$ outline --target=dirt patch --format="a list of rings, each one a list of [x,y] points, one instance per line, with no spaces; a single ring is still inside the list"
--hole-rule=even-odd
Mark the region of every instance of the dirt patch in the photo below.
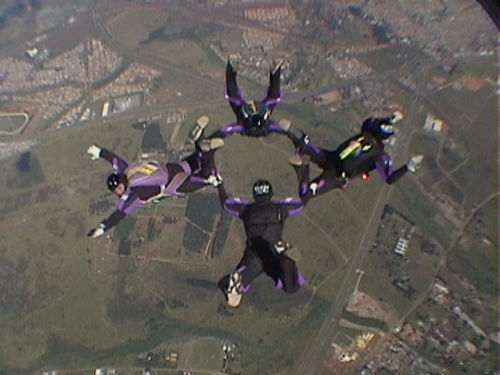
[[[394,322],[398,320],[398,316],[396,312],[388,307],[383,305],[378,301],[369,295],[359,291],[355,291],[351,296],[346,309],[350,312],[361,317],[369,318],[373,318],[381,320],[385,322]]]
[[[470,74],[469,74],[462,76],[458,81],[458,82],[461,86],[466,88],[469,90],[473,91],[477,91],[483,87],[484,83],[480,78]]]

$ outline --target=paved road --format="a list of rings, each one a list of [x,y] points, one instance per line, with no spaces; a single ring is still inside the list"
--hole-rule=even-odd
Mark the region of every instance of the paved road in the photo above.
[[[331,305],[330,310],[316,336],[310,339],[294,370],[294,375],[313,375],[318,373],[321,369],[327,348],[329,347],[330,341],[333,337],[343,311],[356,285],[357,277],[356,269],[360,268],[367,253],[376,235],[376,230],[385,205],[389,199],[392,187],[389,185],[384,184],[379,194],[367,224],[355,249],[351,261],[347,264],[346,275],[341,284],[336,296]],[[402,131],[398,141],[397,146],[391,153],[394,159],[398,160],[397,156],[404,152],[413,133],[404,134]],[[416,97],[411,106],[406,117],[405,123],[409,124],[413,122],[418,110],[419,96],[422,89],[421,85],[419,84]],[[423,79],[418,82],[423,82]]]

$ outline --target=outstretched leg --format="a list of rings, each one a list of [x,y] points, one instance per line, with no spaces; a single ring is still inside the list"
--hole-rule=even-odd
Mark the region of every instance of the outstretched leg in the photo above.
[[[226,275],[220,279],[218,285],[224,294],[230,307],[237,307],[241,301],[243,293],[247,293],[250,288],[252,281],[263,272],[264,265],[262,260],[251,246],[247,246],[244,252],[243,256],[235,270],[235,271],[230,274]]]
[[[274,245],[274,249],[267,253],[272,255],[267,257],[266,258],[264,269],[267,275],[273,279],[277,288],[283,289],[287,293],[295,293],[299,288],[305,284],[305,280],[298,270],[292,253],[293,249],[287,249],[288,245],[285,241],[281,240]]]
[[[215,164],[215,149],[207,152],[197,151],[182,160],[187,162],[191,170],[189,178],[182,183],[177,190],[179,193],[189,193],[200,189],[208,185],[216,186],[222,182],[221,178],[218,175]],[[217,184],[216,180],[220,182]]]
[[[299,129],[294,130],[288,130],[287,135],[290,140],[291,140],[295,147],[295,154],[299,157],[306,155],[310,157],[310,160],[321,168],[325,168],[329,165],[329,160],[333,158],[332,151],[327,150],[320,147],[314,144],[310,143],[308,134]]]
[[[336,171],[330,168],[328,169],[324,169],[322,173],[317,177],[313,180],[308,185],[310,193],[314,196],[321,195],[326,193],[336,188],[345,189],[347,185],[346,184],[346,180],[340,177],[338,177]]]
[[[230,60],[228,60],[226,67],[226,90],[225,95],[228,100],[231,107],[236,116],[239,123],[241,123],[243,118],[242,117],[241,109],[243,104],[243,97],[241,93],[237,84],[236,77],[237,73]]]
[[[308,163],[303,163],[302,159],[297,155],[293,155],[289,160],[290,164],[292,165],[297,176],[298,182],[298,193],[304,204],[305,205],[309,200],[312,196],[311,192],[309,188],[310,178],[310,168]]]
[[[298,270],[295,262],[286,256],[286,254],[280,254],[278,259],[279,263],[279,268],[278,273],[279,277],[275,280],[277,288],[281,288],[287,293],[295,293],[305,284],[305,280]]]
[[[280,75],[281,71],[282,61],[280,61],[271,68],[270,72],[269,85],[266,97],[265,96],[264,102],[269,110],[269,115],[273,111],[277,104],[281,100],[280,79]]]
[[[408,171],[406,164],[395,171],[393,170],[392,161],[390,155],[384,152],[380,157],[375,163],[377,171],[383,180],[389,184],[393,184],[406,174]]]

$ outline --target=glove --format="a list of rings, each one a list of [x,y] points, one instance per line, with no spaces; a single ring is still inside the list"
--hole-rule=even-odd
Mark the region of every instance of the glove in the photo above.
[[[309,185],[309,188],[313,196],[315,196],[317,194],[318,184],[315,182],[314,182]]]
[[[87,153],[91,155],[91,160],[96,160],[100,158],[100,156],[101,148],[100,148],[96,145],[92,145],[87,149]]]
[[[275,244],[274,247],[277,253],[280,254],[283,252],[287,250],[287,246],[288,244],[286,242],[282,240],[278,240]]]
[[[218,174],[216,175],[210,175],[206,180],[208,183],[214,187],[217,187],[221,185],[223,181],[221,176]]]
[[[106,227],[104,224],[100,224],[97,228],[92,229],[87,235],[89,237],[93,238],[97,238],[101,236],[105,233]]]
[[[407,163],[407,167],[410,172],[414,173],[422,161],[423,159],[423,155],[417,155],[412,157],[411,157]]]

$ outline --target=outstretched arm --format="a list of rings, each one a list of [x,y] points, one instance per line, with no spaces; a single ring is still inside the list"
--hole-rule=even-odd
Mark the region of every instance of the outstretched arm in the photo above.
[[[224,211],[229,214],[236,217],[241,217],[245,209],[249,202],[245,200],[241,200],[240,198],[233,197],[228,195],[226,191],[223,183],[218,186],[218,192],[221,205]]]
[[[92,229],[88,234],[89,237],[96,238],[101,236],[107,231],[119,223],[123,218],[137,209],[142,203],[138,195],[132,193],[127,199],[121,200],[117,208],[109,217],[102,221],[100,225],[96,228]]]
[[[92,160],[100,159],[101,158],[107,161],[112,165],[115,172],[120,173],[124,173],[125,170],[130,164],[126,159],[122,158],[115,154],[111,151],[104,148],[100,148],[100,147],[96,145],[92,145],[87,149],[87,153],[91,155]]]
[[[301,197],[289,197],[277,202],[280,204],[284,218],[293,217],[299,215],[304,209],[307,199],[305,195]]]
[[[389,154],[383,153],[377,161],[376,166],[377,171],[383,180],[387,182],[388,184],[392,184],[396,182],[408,172],[408,168],[407,165],[403,165],[403,166],[394,171],[393,168],[391,158]]]

